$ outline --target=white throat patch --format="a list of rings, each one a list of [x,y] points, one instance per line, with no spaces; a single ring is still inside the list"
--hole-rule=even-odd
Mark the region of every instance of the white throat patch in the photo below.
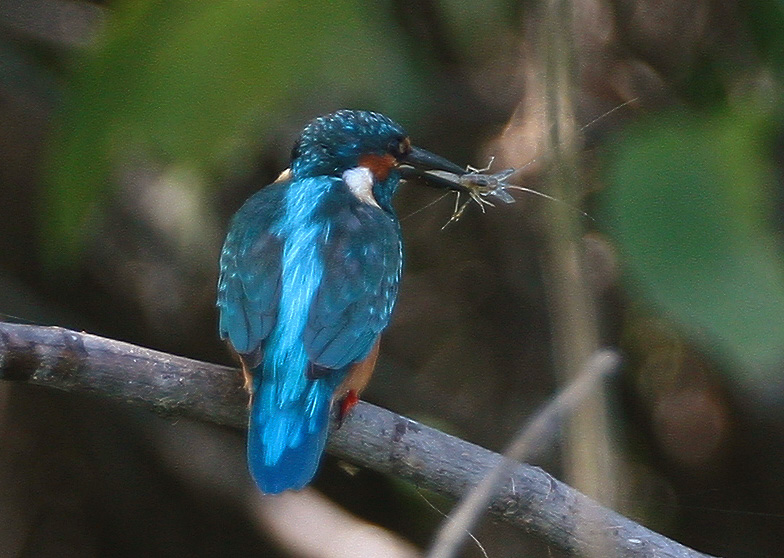
[[[374,177],[372,172],[368,167],[360,166],[346,170],[341,177],[354,196],[362,202],[370,205],[379,206],[373,195],[373,191]]]

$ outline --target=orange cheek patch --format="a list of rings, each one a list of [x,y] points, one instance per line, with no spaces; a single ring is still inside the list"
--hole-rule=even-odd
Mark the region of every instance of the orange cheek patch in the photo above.
[[[389,154],[380,155],[374,154],[368,154],[360,157],[359,160],[359,165],[368,168],[372,173],[377,181],[383,181],[387,179],[390,171],[397,163],[397,161],[393,155]]]

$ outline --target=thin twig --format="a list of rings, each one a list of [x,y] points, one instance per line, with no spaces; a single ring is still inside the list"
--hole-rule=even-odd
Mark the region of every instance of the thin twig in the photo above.
[[[521,461],[532,455],[539,447],[552,441],[563,417],[569,414],[583,401],[587,395],[600,389],[602,381],[619,366],[620,359],[616,352],[605,350],[601,350],[596,352],[586,365],[582,373],[553,399],[526,424],[508,447],[497,467],[491,471],[469,492],[460,501],[437,533],[427,558],[450,558],[456,555],[465,540],[466,536],[481,517],[504,482],[514,471]]]
[[[196,361],[62,328],[0,323],[0,379],[46,386],[67,391],[90,392],[139,404],[166,414],[183,416],[243,428],[247,419],[247,399],[239,370]],[[408,480],[419,486],[456,499],[481,482],[504,459],[500,455],[373,405],[360,402],[339,429],[332,432],[328,449],[333,455],[374,470]],[[612,547],[616,558],[702,558],[706,556],[654,532],[598,504],[536,467],[518,464],[490,504],[491,513],[565,551],[579,553],[601,539]]]

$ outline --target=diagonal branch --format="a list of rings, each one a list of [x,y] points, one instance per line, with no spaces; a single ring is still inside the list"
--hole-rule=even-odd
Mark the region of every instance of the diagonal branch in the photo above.
[[[247,397],[242,387],[242,376],[236,369],[196,361],[100,337],[59,328],[0,323],[0,379],[47,386],[67,391],[84,391],[129,401],[169,415],[183,416],[241,428],[245,426]],[[620,558],[707,558],[704,554],[692,550],[603,507],[536,467],[521,464],[509,471],[509,480],[497,491],[489,510],[498,518],[521,528],[554,546],[576,554],[592,548],[615,551],[607,554]],[[373,405],[360,402],[340,429],[332,432],[328,451],[334,455],[365,467],[406,479],[420,486],[457,499],[478,483],[502,461],[500,455]]]
[[[555,432],[559,429],[563,416],[569,416],[580,403],[585,401],[587,395],[597,393],[601,388],[601,382],[619,366],[620,358],[616,353],[606,350],[599,350],[589,359],[581,373],[524,426],[503,454],[503,458],[496,467],[485,475],[480,482],[463,496],[436,534],[432,547],[428,551],[427,558],[452,558],[457,552],[472,528],[492,501],[496,491],[502,484],[519,466],[519,462],[535,453],[537,446],[542,445],[555,438]]]

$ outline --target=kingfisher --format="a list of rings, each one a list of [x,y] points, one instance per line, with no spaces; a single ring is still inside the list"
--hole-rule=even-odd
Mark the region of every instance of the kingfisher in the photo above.
[[[261,491],[270,494],[303,487],[313,479],[325,448],[332,407],[342,422],[370,378],[379,352],[379,336],[389,321],[396,300],[403,261],[401,228],[391,202],[402,178],[420,177],[436,186],[461,190],[457,183],[432,176],[428,171],[444,171],[451,176],[464,175],[466,170],[437,155],[413,146],[401,125],[378,113],[359,110],[342,110],[311,120],[292,147],[290,165],[275,181],[252,195],[232,218],[221,254],[217,301],[220,334],[239,356],[250,398],[247,456],[250,473]]]

